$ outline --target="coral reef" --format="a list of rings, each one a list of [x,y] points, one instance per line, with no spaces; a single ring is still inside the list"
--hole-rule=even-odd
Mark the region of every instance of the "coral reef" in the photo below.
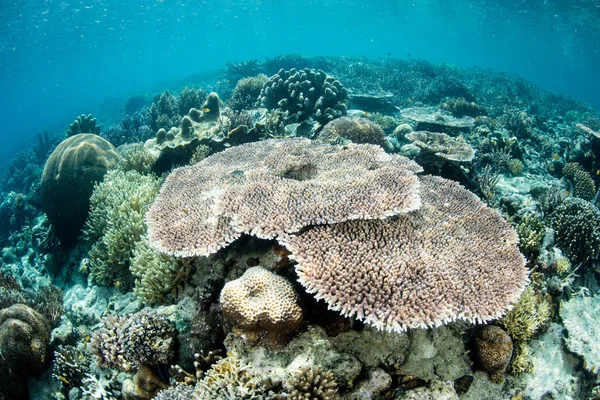
[[[569,350],[583,358],[585,369],[597,375],[600,370],[600,336],[597,327],[600,309],[600,295],[595,295],[591,296],[574,296],[570,300],[562,302],[560,308],[560,315],[568,335],[565,339],[566,344]]]
[[[344,144],[343,142],[348,140],[353,143],[367,143],[379,145],[385,148],[388,147],[386,140],[384,131],[375,123],[365,118],[356,118],[340,117],[326,124],[318,135],[318,139],[333,143],[339,143]]]
[[[355,317],[379,328],[392,331],[402,331],[409,328],[438,326],[459,319],[474,322],[485,322],[499,317],[506,313],[518,299],[528,281],[524,258],[517,249],[517,233],[494,211],[486,207],[475,195],[453,182],[435,177],[422,177],[421,182],[422,205],[420,209],[388,220],[350,221],[340,224],[319,226],[284,240],[293,257],[298,262],[297,271],[301,282],[309,292],[326,301],[330,307],[349,317]]]
[[[108,173],[103,182],[97,185],[90,199],[90,214],[85,226],[84,233],[86,239],[92,246],[90,253],[89,271],[93,281],[98,284],[107,285],[118,284],[127,287],[131,285],[132,281],[129,265],[136,245],[146,233],[146,226],[144,218],[149,203],[153,201],[159,190],[161,181],[153,175],[142,175],[134,171],[113,170]]]
[[[422,150],[423,153],[433,155],[439,159],[459,163],[467,163],[472,161],[475,155],[475,150],[461,137],[452,137],[443,133],[423,131],[415,131],[406,134],[405,137]]]
[[[403,118],[411,120],[417,123],[415,130],[442,132],[455,129],[461,129],[472,128],[475,122],[474,118],[468,116],[464,116],[460,118],[454,117],[453,115],[446,111],[428,107],[412,107],[401,110],[400,114]]]
[[[282,111],[287,122],[300,122],[311,117],[323,125],[334,119],[346,115],[346,107],[345,102],[348,96],[347,91],[337,79],[327,75],[324,71],[305,68],[301,70],[292,69],[287,71],[282,69],[265,82],[259,96],[257,104],[269,110],[277,109]]]
[[[579,163],[566,163],[562,171],[564,177],[568,179],[573,184],[573,195],[580,198],[588,201],[592,201],[596,194],[596,189],[594,181],[591,177],[582,167]]]
[[[46,162],[40,184],[40,190],[44,209],[57,234],[67,241],[76,239],[87,218],[91,195],[94,188],[94,184],[102,180],[107,171],[116,166],[121,159],[115,148],[108,142],[99,136],[91,134],[77,134],[66,139],[54,150]]]
[[[68,346],[59,345],[57,349],[54,353],[53,368],[53,377],[61,382],[63,386],[68,388],[81,386],[82,383],[85,376],[90,373],[91,356],[86,352],[79,349],[73,346],[67,345]]]
[[[151,368],[146,365],[141,365],[132,379],[127,379],[123,382],[122,389],[122,393],[124,400],[149,400],[154,399],[157,393],[162,390],[166,389],[169,385],[162,381],[160,377]]]
[[[220,295],[220,303],[224,316],[233,322],[235,326],[244,330],[247,337],[251,337],[265,334],[267,342],[275,344],[284,340],[301,326],[303,319],[302,309],[298,306],[298,297],[291,284],[286,279],[258,266],[249,269],[238,279],[227,283],[223,288]]]
[[[124,371],[130,371],[137,370],[141,365],[154,366],[170,363],[173,359],[174,355],[177,332],[170,322],[164,317],[148,311],[141,311],[125,318],[114,315],[109,315],[103,318],[101,327],[92,335],[90,343],[92,353],[100,365],[105,368],[114,368]]]
[[[549,217],[550,224],[556,232],[556,240],[559,246],[566,251],[573,264],[590,264],[595,262],[600,254],[600,211],[591,203],[582,199],[574,198],[566,198],[563,203],[557,206]]]
[[[513,343],[511,337],[500,327],[493,325],[488,325],[477,330],[472,340],[473,349],[472,356],[477,366],[490,374],[492,380],[497,381],[507,370],[513,354]]]
[[[317,365],[312,367],[304,367],[295,375],[290,379],[283,383],[283,387],[288,393],[286,398],[293,400],[311,399],[312,400],[336,400],[340,398],[337,389],[337,384],[334,379],[333,374],[329,371],[321,371]]]
[[[488,114],[488,110],[483,106],[479,105],[472,101],[470,102],[462,98],[457,98],[455,99],[448,99],[441,103],[439,107],[441,109],[447,111],[451,113],[456,117],[460,118],[464,116],[469,116],[474,118],[480,116],[484,116]]]
[[[27,378],[42,371],[47,361],[47,352],[50,339],[50,325],[44,316],[33,309],[23,304],[16,304],[7,308],[0,310],[0,347],[1,351],[0,364],[0,373],[2,377],[0,384],[0,393],[4,392],[11,393],[18,398],[26,391],[23,386]]]
[[[165,253],[185,257],[210,254],[227,245],[245,233],[268,239],[299,230],[307,225],[338,222],[359,218],[380,218],[412,210],[418,207],[417,177],[413,174],[420,171],[420,167],[404,157],[386,154],[379,146],[366,145],[333,146],[306,139],[273,139],[234,147],[205,159],[193,166],[176,169],[166,180],[160,194],[147,214],[150,244]]]
[[[80,134],[92,134],[99,135],[101,130],[100,126],[96,126],[96,120],[91,114],[87,115],[81,114],[83,115],[78,116],[75,120],[66,131],[66,138]]]
[[[261,74],[243,78],[238,81],[232,95],[227,102],[227,105],[232,109],[236,111],[251,109],[254,105],[264,85],[268,79],[267,75]]]

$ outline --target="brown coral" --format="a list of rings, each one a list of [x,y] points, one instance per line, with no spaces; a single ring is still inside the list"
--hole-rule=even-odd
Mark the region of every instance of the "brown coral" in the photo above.
[[[304,367],[291,379],[284,382],[284,389],[289,393],[287,398],[294,400],[301,400],[305,399],[318,400],[334,400],[339,399],[337,384],[331,371],[321,371],[317,365],[312,367]]]
[[[590,201],[594,199],[596,192],[595,184],[589,173],[587,173],[579,163],[574,162],[572,163],[567,163],[563,169],[563,176],[571,181],[573,185],[573,195],[582,199]]]
[[[506,331],[498,326],[492,325],[488,325],[477,330],[473,338],[472,343],[473,350],[471,354],[475,362],[477,367],[487,372],[494,381],[498,381],[506,371],[511,360],[513,352],[513,343],[511,338]]]
[[[261,141],[237,146],[209,157],[192,166],[177,169],[166,179],[160,194],[147,214],[150,244],[165,253],[184,257],[210,254],[226,246],[245,233],[269,239],[291,232],[296,232],[309,225],[333,223],[354,219],[384,218],[413,210],[419,207],[418,180],[414,174],[422,170],[417,164],[401,156],[386,154],[379,146],[350,144],[346,146],[335,146],[299,138]]]
[[[349,317],[356,317],[380,329],[391,331],[402,331],[412,327],[436,326],[458,319],[476,322],[484,322],[500,317],[517,301],[528,280],[525,262],[516,245],[518,240],[516,233],[499,214],[485,205],[473,194],[454,182],[437,177],[428,176],[421,179],[422,208],[416,211],[385,220],[353,221],[332,225],[319,226],[284,240],[298,263],[297,270],[300,282],[319,299],[324,299],[330,307]]]
[[[407,139],[411,140],[415,145],[425,152],[434,154],[435,156],[448,161],[460,162],[469,162],[473,160],[476,151],[461,137],[452,137],[444,133],[424,131],[415,131],[405,135]]]
[[[290,282],[283,278],[261,267],[254,267],[247,270],[241,278],[228,282],[221,291],[220,300],[223,314],[238,327],[246,331],[249,335],[264,333],[268,341],[275,344],[281,341],[300,327],[303,319],[302,310],[299,306],[297,296]]]

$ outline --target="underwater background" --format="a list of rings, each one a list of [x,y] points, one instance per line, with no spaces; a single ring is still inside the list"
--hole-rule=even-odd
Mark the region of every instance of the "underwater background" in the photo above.
[[[92,400],[241,399],[600,399],[600,78],[600,4],[595,1],[303,1],[15,1],[0,6],[0,223],[0,399]]]

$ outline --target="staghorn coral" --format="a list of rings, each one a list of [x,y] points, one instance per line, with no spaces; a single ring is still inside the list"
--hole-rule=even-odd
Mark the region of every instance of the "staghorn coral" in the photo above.
[[[143,175],[134,171],[113,170],[108,173],[103,182],[97,185],[90,199],[90,214],[84,232],[86,240],[91,243],[89,271],[94,282],[104,285],[110,285],[118,282],[126,287],[131,283],[130,262],[136,245],[146,233],[146,225],[143,219],[149,203],[153,201],[159,190],[161,181],[153,175]]]
[[[60,344],[54,354],[53,367],[52,376],[61,382],[63,386],[68,388],[81,386],[84,378],[90,371],[91,356],[86,352],[79,349],[73,346],[68,345],[64,346]]]
[[[236,327],[243,329],[250,338],[257,334],[264,334],[269,343],[276,344],[284,340],[301,326],[303,318],[302,311],[298,304],[298,298],[291,283],[284,278],[271,272],[259,266],[250,268],[239,278],[226,284],[221,291],[220,298],[221,309],[225,317],[232,321]]]
[[[535,256],[538,254],[544,237],[545,227],[541,219],[534,213],[529,213],[524,216],[516,226],[516,230],[519,237],[519,248],[528,257]]]
[[[506,371],[512,358],[513,350],[513,343],[511,338],[500,326],[488,325],[476,330],[472,343],[473,350],[471,354],[478,368],[482,369],[488,373],[493,381],[499,381],[502,376]]]
[[[318,366],[303,367],[295,376],[283,383],[283,387],[288,393],[286,398],[293,400],[301,400],[305,399],[316,400],[335,400],[339,399],[337,384],[331,371],[321,371]]]
[[[576,198],[567,198],[561,204],[557,206],[549,217],[551,225],[556,233],[556,240],[559,246],[566,251],[573,264],[577,264],[581,263],[586,264],[594,263],[598,258],[600,254],[600,211],[591,203],[582,199]]]
[[[566,163],[562,171],[564,177],[568,179],[573,184],[573,195],[580,198],[588,201],[592,201],[596,194],[596,189],[594,181],[588,173],[584,170],[580,164],[575,162],[573,163]]]
[[[174,357],[175,343],[177,332],[170,322],[163,317],[147,311],[141,311],[125,318],[110,314],[103,318],[101,327],[95,331],[90,340],[91,352],[96,358],[99,365],[105,368],[114,368],[124,371],[130,371],[137,370],[140,365],[154,366],[170,363]]]
[[[471,162],[475,155],[475,151],[461,136],[457,137],[452,137],[443,133],[423,131],[415,131],[404,135],[407,139],[411,140],[413,144],[420,148],[423,152],[435,155],[443,160],[461,163]]]
[[[384,131],[382,130],[380,126],[366,118],[359,118],[340,117],[326,124],[318,135],[318,139],[333,143],[343,143],[348,140],[354,143],[367,143],[379,145],[385,148],[387,145]]]
[[[288,232],[295,232],[308,225],[339,222],[351,219],[382,218],[416,209],[419,205],[416,172],[420,172],[420,166],[401,156],[386,154],[379,146],[361,145],[334,146],[299,138],[263,141],[237,146],[211,156],[190,167],[177,168],[167,179],[159,195],[147,214],[150,244],[165,253],[185,257],[210,254],[231,243],[244,233],[270,239]]]
[[[289,123],[303,121],[311,117],[323,125],[334,119],[346,115],[346,105],[344,104],[348,97],[347,91],[337,79],[327,75],[324,71],[306,68],[302,70],[292,69],[289,70],[280,69],[278,73],[272,76],[265,82],[258,98],[258,105],[269,110],[280,109],[284,114],[284,119]]]
[[[318,299],[323,299],[331,309],[339,311],[346,317],[355,317],[382,330],[401,332],[409,328],[438,326],[456,320],[484,322],[504,315],[518,299],[528,280],[524,257],[518,251],[516,233],[498,213],[488,208],[473,194],[456,183],[442,178],[428,176],[421,179],[422,207],[418,210],[385,220],[353,221],[332,225],[319,226],[285,239],[284,243],[298,263],[296,270],[303,286]]]
[[[91,134],[79,134],[65,139],[52,153],[46,162],[41,180],[40,187],[43,208],[59,236],[68,241],[76,239],[87,218],[90,204],[90,199],[96,183],[102,180],[107,171],[116,166],[120,160],[120,156],[112,145],[101,137]]]

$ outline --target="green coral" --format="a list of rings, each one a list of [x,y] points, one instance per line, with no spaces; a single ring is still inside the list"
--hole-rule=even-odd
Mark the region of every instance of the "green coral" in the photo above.
[[[99,125],[96,125],[96,119],[90,114],[86,116],[85,114],[82,114],[76,118],[66,131],[66,137],[70,137],[82,133],[89,133],[99,135],[101,129]]]
[[[259,95],[264,84],[268,79],[267,75],[262,74],[241,79],[238,81],[233,93],[227,104],[230,108],[236,111],[240,111],[246,109],[251,109]]]
[[[527,372],[531,370],[532,365],[528,343],[533,337],[538,330],[550,321],[552,306],[549,300],[544,296],[534,291],[529,285],[511,312],[501,319],[500,321],[515,343],[510,370],[515,373],[522,372]]]
[[[531,213],[526,215],[525,215],[517,225],[516,230],[519,237],[519,248],[524,254],[531,257],[537,255],[539,252],[540,247],[544,234],[545,227],[542,221],[537,215]]]
[[[192,268],[190,260],[184,259],[180,259],[161,253],[149,245],[147,237],[145,236],[136,244],[130,267],[131,272],[135,278],[135,283],[134,292],[148,303],[153,304],[163,299],[165,294],[171,292],[178,292],[188,280],[191,274]]]
[[[121,146],[117,149],[122,158],[118,165],[118,167],[124,171],[136,171],[142,174],[147,174],[151,173],[152,168],[157,159],[156,155],[150,152],[145,148],[143,143],[135,143]]]
[[[114,170],[107,173],[103,182],[97,185],[90,200],[90,214],[85,226],[84,233],[87,240],[92,246],[89,255],[89,271],[93,282],[103,285],[122,284],[127,287],[132,281],[129,269],[130,260],[133,255],[136,245],[146,233],[147,228],[144,219],[145,214],[150,204],[158,194],[161,183],[160,179],[152,175],[143,175],[135,171]]]

